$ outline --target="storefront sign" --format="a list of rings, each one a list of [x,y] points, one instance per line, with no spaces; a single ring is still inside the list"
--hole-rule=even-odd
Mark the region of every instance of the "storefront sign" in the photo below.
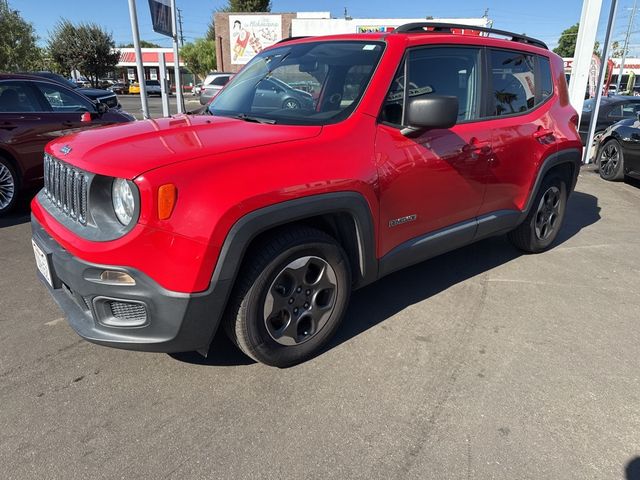
[[[382,25],[361,25],[357,27],[356,33],[378,33],[391,32],[396,28],[394,26]]]
[[[241,65],[245,64],[258,53],[265,48],[272,45],[282,39],[282,19],[280,15],[229,15],[229,20],[231,64]]]
[[[150,71],[150,79],[153,80],[157,80],[158,78],[158,72],[155,68],[151,68]]]
[[[135,80],[135,69],[133,68],[127,68],[127,76],[128,80]]]

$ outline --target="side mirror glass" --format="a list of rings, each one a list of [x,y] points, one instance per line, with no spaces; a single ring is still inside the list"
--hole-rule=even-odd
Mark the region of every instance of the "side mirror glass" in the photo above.
[[[454,96],[434,96],[430,95],[424,98],[414,98],[409,100],[405,117],[405,122],[407,126],[403,131],[403,134],[407,135],[427,129],[444,129],[453,127],[457,123],[458,115],[458,99]]]

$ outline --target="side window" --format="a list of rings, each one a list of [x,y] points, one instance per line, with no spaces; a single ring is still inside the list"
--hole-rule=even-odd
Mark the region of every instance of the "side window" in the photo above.
[[[616,119],[622,118],[623,114],[622,104],[612,107],[608,114],[608,118],[618,118]]]
[[[535,105],[534,56],[518,52],[491,50],[490,53],[492,85],[492,94],[494,105],[492,116],[510,115],[525,112],[532,109]]]
[[[622,116],[625,118],[635,118],[640,110],[640,103],[627,103],[622,106]]]
[[[428,95],[457,96],[459,106],[458,121],[468,121],[480,118],[479,84],[480,74],[480,49],[464,47],[438,47],[410,50],[407,57],[408,65],[408,77],[405,82],[403,67],[397,72],[389,91],[382,112],[382,120],[399,126],[402,121],[404,90],[406,84],[408,101],[417,97]]]
[[[0,112],[18,112],[22,113],[29,112],[40,111],[41,109],[35,96],[30,88],[25,83],[13,81],[7,82],[0,82]]]
[[[553,95],[553,81],[551,72],[550,63],[548,58],[543,56],[538,56],[539,64],[540,81],[541,89],[541,96],[540,100],[535,104],[544,102],[547,98]]]
[[[56,85],[34,82],[36,86],[44,96],[53,111],[58,113],[69,112],[74,112],[93,111],[94,107],[91,102],[63,88]]]
[[[212,82],[210,83],[213,85],[220,86],[224,86],[229,81],[229,77],[227,76],[219,76],[215,78],[214,78]]]
[[[371,75],[372,65],[355,65],[350,67],[346,74],[343,90],[341,102],[343,106],[351,105],[355,99],[360,97],[361,93],[364,89],[366,87],[365,82],[367,82]]]

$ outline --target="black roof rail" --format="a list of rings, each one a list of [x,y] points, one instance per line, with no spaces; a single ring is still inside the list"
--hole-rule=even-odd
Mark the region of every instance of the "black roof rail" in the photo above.
[[[279,40],[281,41],[276,42],[276,44],[282,43],[286,42],[300,39],[309,38],[309,36],[291,36],[293,37],[289,37]]]
[[[509,37],[511,41],[528,44],[543,48],[548,49],[547,45],[543,41],[523,35],[507,31],[484,27],[471,25],[431,22],[417,22],[402,25],[394,29],[393,33],[452,33],[452,29],[458,29],[479,31],[485,33]]]

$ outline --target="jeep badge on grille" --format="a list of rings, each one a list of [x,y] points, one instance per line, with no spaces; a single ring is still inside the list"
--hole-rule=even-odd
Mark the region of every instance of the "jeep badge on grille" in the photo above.
[[[64,146],[60,148],[60,152],[64,155],[66,155],[71,152],[72,149],[73,148],[68,145],[64,145]]]

